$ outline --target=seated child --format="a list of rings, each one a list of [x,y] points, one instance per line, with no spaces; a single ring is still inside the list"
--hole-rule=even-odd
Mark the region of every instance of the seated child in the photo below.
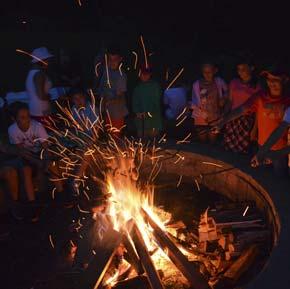
[[[29,112],[28,107],[24,104],[19,103],[15,108],[14,117],[15,121],[8,129],[9,139],[11,144],[16,146],[25,152],[23,159],[23,165],[22,169],[24,177],[24,187],[27,194],[28,201],[32,204],[35,200],[35,193],[34,189],[32,175],[33,177],[33,168],[41,169],[44,170],[45,165],[45,161],[41,160],[40,157],[41,151],[48,148],[48,135],[45,129],[41,124],[36,121],[31,119]],[[48,168],[51,173],[59,176],[58,170],[56,166],[49,162]],[[57,192],[63,192],[63,184],[59,181],[54,182]]]

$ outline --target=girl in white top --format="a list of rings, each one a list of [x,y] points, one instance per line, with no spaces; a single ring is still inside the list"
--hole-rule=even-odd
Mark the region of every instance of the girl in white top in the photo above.
[[[45,168],[42,167],[47,166],[48,171],[53,175],[59,175],[58,167],[48,160],[49,164],[45,165],[45,160],[40,160],[41,149],[45,154],[48,147],[48,135],[45,129],[41,124],[34,120],[31,120],[28,109],[26,105],[21,103],[17,104],[14,115],[15,121],[8,129],[9,139],[11,144],[16,146],[20,149],[28,152],[27,157],[23,159],[23,165],[22,169],[24,178],[24,185],[27,195],[29,201],[35,201],[35,194],[32,177],[33,168],[37,169],[38,173]],[[63,193],[63,183],[60,181],[55,181],[54,184],[56,188],[56,192]],[[37,159],[41,162],[37,166],[31,160],[32,158],[36,160]]]
[[[29,107],[30,115],[37,120],[41,120],[42,117],[48,116],[51,112],[50,102],[49,91],[52,85],[45,71],[47,68],[48,64],[47,60],[52,57],[52,56],[45,47],[41,47],[34,50],[31,55],[33,58],[32,63],[34,64],[32,69],[29,72],[26,81],[26,89],[29,96]]]

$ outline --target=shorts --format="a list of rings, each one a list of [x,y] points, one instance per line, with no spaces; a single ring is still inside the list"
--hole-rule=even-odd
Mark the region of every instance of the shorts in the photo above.
[[[1,168],[8,167],[14,168],[18,170],[18,169],[22,169],[25,165],[23,160],[20,158],[10,158],[12,159],[8,159],[0,162],[0,166]]]

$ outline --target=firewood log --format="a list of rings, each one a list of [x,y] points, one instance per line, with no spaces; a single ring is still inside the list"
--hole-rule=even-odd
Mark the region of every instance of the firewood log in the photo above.
[[[123,281],[117,283],[112,289],[150,289],[150,286],[147,277],[142,275],[143,276],[137,276],[133,278]]]
[[[235,284],[238,280],[251,266],[259,253],[259,251],[258,246],[254,244],[243,251],[241,256],[235,261],[233,263],[224,274],[224,278],[230,279],[233,284]]]

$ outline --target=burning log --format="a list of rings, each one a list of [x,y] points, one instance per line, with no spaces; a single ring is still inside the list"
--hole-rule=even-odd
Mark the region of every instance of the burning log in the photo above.
[[[143,267],[147,275],[147,276],[151,289],[164,289],[160,278],[156,270],[152,261],[141,233],[135,223],[133,223],[133,225],[131,233],[134,244],[141,261]]]
[[[171,260],[175,265],[188,280],[191,284],[194,289],[208,289],[210,288],[208,284],[205,279],[199,271],[194,267],[192,265],[176,246],[166,233],[154,222],[147,212],[143,209],[144,214],[146,219],[154,230],[153,232],[154,236],[160,245],[162,246],[163,250],[168,250],[168,255]]]
[[[98,289],[101,284],[103,278],[110,265],[117,250],[120,244],[121,244],[122,238],[121,234],[115,231],[111,231],[106,238],[109,240],[104,240],[103,244],[106,244],[106,246],[102,247],[98,250],[89,264],[83,275],[82,282],[82,286],[79,288],[92,289]]]
[[[142,275],[143,276],[137,276],[133,278],[123,281],[117,283],[113,288],[114,289],[137,289],[135,288],[142,289],[150,289],[150,285],[146,276]]]
[[[127,233],[124,233],[122,237],[122,241],[127,251],[124,256],[127,261],[131,264],[139,276],[140,275],[144,273],[144,270],[141,263],[139,258],[133,246],[131,241],[128,236]]]

